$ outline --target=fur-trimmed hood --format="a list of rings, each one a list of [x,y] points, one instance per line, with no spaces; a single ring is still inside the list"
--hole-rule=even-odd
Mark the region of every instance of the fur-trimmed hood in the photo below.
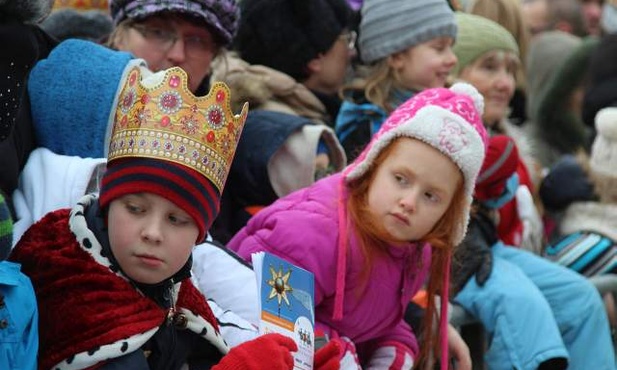
[[[0,0],[0,24],[9,21],[15,21],[27,23],[37,23],[43,20],[50,13],[53,1],[49,0]]]

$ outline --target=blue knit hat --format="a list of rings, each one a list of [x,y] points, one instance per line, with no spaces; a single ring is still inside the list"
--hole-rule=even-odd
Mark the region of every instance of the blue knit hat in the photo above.
[[[9,209],[4,198],[0,192],[0,260],[4,260],[8,255],[11,249],[12,245],[13,228],[12,224],[12,220]]]
[[[457,26],[454,18],[454,14],[447,1],[443,0],[364,0],[361,11],[362,16],[359,28],[359,49],[362,60],[368,63],[373,62],[416,45],[438,37],[446,36],[455,39],[457,32]]]
[[[142,60],[133,58],[129,53],[112,50],[103,46],[87,41],[72,39],[60,43],[47,58],[36,64],[29,77],[28,92],[30,97],[34,131],[38,146],[46,147],[57,154],[97,158],[105,157],[107,148],[106,141],[109,134],[115,100],[124,74],[135,64],[145,64]]]

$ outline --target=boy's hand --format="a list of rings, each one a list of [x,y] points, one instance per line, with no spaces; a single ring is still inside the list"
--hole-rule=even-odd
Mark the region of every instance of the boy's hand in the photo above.
[[[279,334],[266,334],[255,339],[244,343],[232,348],[212,370],[293,370],[294,362],[291,352],[297,351],[297,347],[295,343],[292,339]]]

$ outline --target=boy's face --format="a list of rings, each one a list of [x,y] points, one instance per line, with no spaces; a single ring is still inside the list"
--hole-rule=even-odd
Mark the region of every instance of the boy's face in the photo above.
[[[138,193],[126,195],[110,202],[108,217],[108,229],[110,246],[115,258],[124,272],[132,279],[140,283],[155,284],[169,278],[179,271],[186,263],[191,253],[199,234],[198,227],[190,216],[175,204],[160,196],[149,193]]]
[[[460,79],[473,85],[483,95],[485,107],[483,117],[485,125],[492,126],[497,122],[505,118],[509,110],[509,103],[514,93],[516,85],[516,81],[515,76],[520,66],[518,56],[511,51],[488,51],[462,70],[460,74]]]
[[[354,47],[355,39],[355,34],[345,31],[337,39],[329,50],[324,53],[320,54],[309,62],[307,66],[310,74],[308,78],[302,82],[309,89],[326,94],[336,94],[343,85],[351,59],[355,56],[355,51]]]
[[[420,240],[433,229],[449,207],[457,188],[462,183],[462,176],[457,166],[446,156],[431,146],[415,139],[403,138],[394,143],[395,146],[378,168],[368,191],[368,206],[374,217],[395,240],[405,242]]]
[[[452,69],[457,63],[457,59],[452,50],[453,40],[449,37],[439,37],[411,47],[401,52],[394,54],[389,57],[389,61],[390,67],[395,71],[395,76],[400,84],[407,89],[419,91],[430,88],[444,87],[449,74]]]

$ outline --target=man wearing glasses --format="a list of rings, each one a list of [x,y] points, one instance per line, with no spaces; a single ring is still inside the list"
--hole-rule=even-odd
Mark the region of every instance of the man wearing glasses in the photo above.
[[[116,26],[109,40],[109,46],[116,49],[130,52],[139,58],[144,59],[153,71],[163,70],[177,65],[185,70],[189,77],[189,89],[198,95],[207,93],[212,61],[224,47],[229,45],[236,30],[239,16],[239,10],[234,0],[110,0],[110,13]]]

